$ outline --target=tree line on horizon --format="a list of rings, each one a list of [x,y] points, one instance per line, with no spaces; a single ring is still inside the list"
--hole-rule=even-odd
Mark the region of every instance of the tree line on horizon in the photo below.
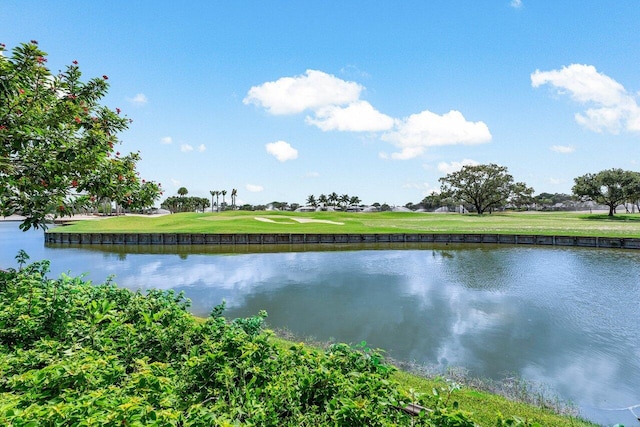
[[[594,173],[590,173],[574,178],[574,184],[571,195],[562,193],[541,193],[534,196],[534,189],[523,182],[516,183],[506,167],[495,164],[468,165],[439,179],[442,189],[433,192],[418,203],[408,203],[404,206],[411,210],[432,211],[443,209],[447,211],[473,212],[479,214],[507,209],[522,210],[538,209],[546,210],[557,209],[558,204],[575,206],[589,202],[608,207],[608,216],[613,216],[621,204],[629,213],[628,204],[640,212],[640,172],[617,169],[609,169]],[[162,207],[173,212],[198,211],[204,212],[209,206],[216,206],[218,211],[227,207],[224,197],[227,191],[211,191],[212,204],[206,198],[192,197],[185,197],[188,191],[183,187],[178,190],[178,197],[170,197],[162,203]],[[305,206],[322,209],[347,210],[353,207],[361,207],[361,200],[358,196],[340,195],[333,192],[328,194],[320,194],[317,198],[312,194],[307,197]],[[267,205],[255,205],[245,204],[239,207],[234,204],[237,190],[233,189],[231,210],[264,210],[270,208],[281,210],[296,210],[300,205],[296,203],[280,202],[275,201]],[[373,203],[381,211],[392,210],[388,204]],[[223,195],[222,205],[218,205],[218,195]],[[215,205],[212,197],[216,196]]]
[[[540,206],[549,208],[559,204],[591,202],[608,207],[608,216],[613,216],[621,204],[629,212],[627,205],[637,208],[640,213],[640,172],[631,171],[615,168],[605,170],[595,173],[588,173],[574,178],[574,184],[571,195],[560,193],[542,193],[533,197],[534,189],[521,182],[514,182],[506,167],[489,164],[487,165],[466,165],[459,171],[451,173],[439,180],[442,184],[440,192],[434,192],[423,199],[417,206],[427,210],[433,210],[443,206],[456,208],[459,204],[468,211],[480,214],[489,211],[510,208],[518,210],[527,210]]]

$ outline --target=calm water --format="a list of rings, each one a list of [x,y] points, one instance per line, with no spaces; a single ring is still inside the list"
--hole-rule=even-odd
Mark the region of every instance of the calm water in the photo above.
[[[387,246],[346,251],[328,247],[310,246],[317,251],[269,253],[269,248],[259,248],[263,253],[248,253],[246,247],[238,248],[240,253],[215,253],[220,247],[178,248],[122,247],[71,248],[67,246],[44,246],[42,232],[19,232],[16,223],[0,223],[0,267],[15,266],[14,255],[24,248],[33,260],[50,259],[53,274],[64,272],[76,275],[87,273],[87,278],[97,283],[114,273],[117,284],[133,289],[163,288],[184,291],[193,302],[192,311],[206,316],[213,306],[226,299],[228,317],[250,316],[265,308],[270,326],[287,328],[297,335],[355,343],[365,340],[372,347],[384,348],[391,357],[442,367],[466,367],[472,375],[498,379],[514,374],[545,385],[580,407],[582,415],[602,424],[623,423],[628,426],[638,423],[629,411],[605,411],[640,404],[640,251],[514,246],[435,245],[398,249]]]

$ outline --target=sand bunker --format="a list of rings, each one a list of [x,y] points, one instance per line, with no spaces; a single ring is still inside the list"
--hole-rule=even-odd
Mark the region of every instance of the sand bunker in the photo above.
[[[323,223],[337,225],[344,225],[344,223],[331,221],[329,220],[321,220],[309,218],[301,218],[291,217],[291,219],[300,223]]]
[[[270,219],[262,217],[254,217],[254,219],[262,222],[275,223],[277,222]]]
[[[281,219],[289,219],[295,221],[299,223],[323,223],[337,225],[344,225],[344,223],[331,221],[327,220],[321,220],[309,218],[284,217]],[[269,218],[261,217],[254,217],[257,221],[272,223],[284,223],[282,222],[275,221]]]

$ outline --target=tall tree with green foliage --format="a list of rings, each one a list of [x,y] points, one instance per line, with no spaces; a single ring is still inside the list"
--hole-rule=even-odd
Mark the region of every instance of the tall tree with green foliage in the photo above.
[[[235,210],[236,206],[237,191],[238,190],[234,188],[231,193],[232,205],[232,210]]]
[[[533,194],[534,192],[533,188],[527,187],[525,183],[519,182],[512,185],[512,195],[510,199],[512,205],[518,209],[528,209],[534,202]]]
[[[339,197],[339,201],[343,206],[344,210],[346,210],[349,204],[350,198],[348,194],[344,194]]]
[[[439,179],[441,183],[441,198],[451,197],[457,202],[472,206],[478,214],[483,214],[485,211],[503,207],[509,202],[512,197],[520,197],[527,194],[532,195],[534,191],[523,183],[515,183],[507,168],[496,164],[488,164],[484,165],[466,165],[461,170],[449,174]]]
[[[328,195],[328,201],[333,204],[331,205],[334,207],[336,206],[339,199],[339,197],[337,193],[335,192],[333,192]]]
[[[120,109],[112,110],[100,104],[109,87],[107,75],[85,81],[81,81],[81,73],[76,60],[56,75],[47,68],[47,54],[39,48],[36,40],[16,46],[8,57],[5,44],[0,44],[0,215],[20,214],[27,217],[19,227],[24,230],[46,226],[47,217],[72,214],[77,195],[89,193],[92,197],[97,175],[111,169],[114,164],[114,145],[118,143],[117,133],[127,129],[130,119],[120,115]],[[110,197],[120,203],[129,200],[140,191],[140,181],[135,173],[127,185],[113,186]],[[159,188],[156,184],[157,193],[151,195],[154,201],[159,195]],[[145,190],[151,190],[153,186],[147,185]]]
[[[447,206],[449,201],[445,198],[438,192],[433,191],[428,195],[422,199],[422,201],[418,204],[428,211],[433,211],[440,208],[440,207]]]
[[[308,206],[316,207],[317,206],[317,202],[315,196],[312,194],[307,197],[306,202]]]
[[[601,171],[595,174],[590,173],[574,178],[575,185],[572,188],[573,194],[582,199],[605,205],[609,207],[609,216],[614,216],[617,206],[627,201],[633,201],[638,199],[640,192],[640,175],[636,172],[619,169],[615,168]]]

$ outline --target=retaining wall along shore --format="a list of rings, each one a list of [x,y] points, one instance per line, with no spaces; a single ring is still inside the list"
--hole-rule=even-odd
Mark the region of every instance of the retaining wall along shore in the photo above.
[[[265,234],[214,234],[192,233],[81,233],[45,232],[45,243],[73,244],[112,245],[236,245],[255,244],[328,244],[351,243],[482,243],[564,246],[635,249],[640,249],[640,238],[590,237],[558,236],[534,235],[467,234],[398,233],[394,234],[299,234],[295,233]]]

